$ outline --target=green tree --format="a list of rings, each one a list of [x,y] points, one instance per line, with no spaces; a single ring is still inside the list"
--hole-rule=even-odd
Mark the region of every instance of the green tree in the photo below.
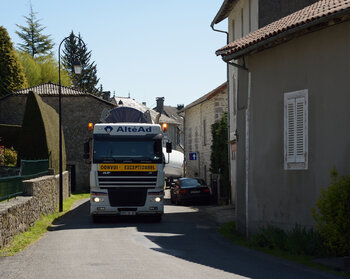
[[[29,53],[25,52],[17,52],[21,63],[24,69],[24,71],[28,84],[29,88],[30,87],[37,85],[41,83],[41,69],[37,62]]]
[[[0,26],[0,96],[6,95],[11,93],[16,90],[21,89],[27,87],[27,82],[22,65],[20,63],[17,55],[14,49],[11,41],[7,31],[3,26]]]
[[[46,55],[51,53],[54,45],[49,35],[43,35],[42,32],[46,27],[43,27],[36,18],[35,14],[36,14],[33,10],[32,6],[30,6],[30,13],[28,17],[24,16],[26,20],[27,26],[16,25],[20,28],[20,31],[16,31],[16,34],[22,39],[24,43],[19,43],[19,49],[24,52],[28,52],[33,58],[38,55]]]
[[[37,58],[36,60],[39,65],[41,69],[41,83],[45,83],[50,81],[58,84],[59,83],[58,62],[54,59],[52,55],[47,55],[49,56],[41,57]],[[71,86],[72,83],[68,72],[65,70],[61,68],[61,84],[67,86]]]
[[[221,185],[223,191],[222,196],[229,199],[229,181],[228,158],[228,147],[227,149],[228,141],[228,126],[227,113],[224,113],[221,118],[219,122],[214,123],[211,127],[212,139],[210,165],[210,172],[221,175],[220,185]]]
[[[25,74],[28,82],[29,86],[35,86],[39,84],[48,82],[59,83],[58,70],[58,62],[54,59],[52,55],[41,56],[36,58],[31,57],[27,52],[18,52],[19,57],[22,65],[23,65]],[[61,84],[67,86],[71,86],[71,81],[68,72],[61,68]]]
[[[62,59],[65,70],[67,70],[71,77],[74,88],[94,94],[99,96],[99,91],[97,87],[99,80],[97,77],[97,68],[95,62],[90,62],[91,58],[91,51],[87,51],[87,47],[83,42],[80,34],[76,37],[73,31],[72,31],[68,39],[64,43],[63,55]],[[79,76],[74,73],[74,61],[79,60],[82,66],[82,72]]]

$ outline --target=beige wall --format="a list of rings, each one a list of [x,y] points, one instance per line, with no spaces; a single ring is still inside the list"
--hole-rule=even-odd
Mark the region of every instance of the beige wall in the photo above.
[[[347,126],[347,121],[350,117],[349,105],[350,101],[349,87],[350,65],[350,22],[345,22],[292,40],[280,45],[246,57],[247,66],[251,75],[251,103],[249,115],[249,140],[245,138],[247,98],[247,86],[243,86],[239,93],[238,128],[240,135],[238,146],[238,174],[244,174],[248,167],[248,182],[244,175],[238,175],[237,188],[238,195],[237,218],[238,229],[243,233],[246,227],[247,209],[248,211],[248,230],[253,233],[262,225],[271,224],[287,230],[298,224],[309,227],[315,225],[310,211],[320,194],[321,188],[328,187],[330,180],[330,171],[335,165],[341,175],[350,175],[349,161],[350,153],[350,132]],[[284,170],[284,93],[308,89],[308,170]],[[249,151],[248,164],[245,164],[247,147]],[[248,185],[248,197],[244,195]]]
[[[198,177],[205,179],[207,183],[210,183],[210,159],[212,138],[211,133],[211,125],[220,120],[223,113],[227,111],[227,91],[225,89],[212,98],[190,108],[185,111],[185,166],[185,176]],[[196,152],[199,154],[198,160],[189,161],[189,153]],[[222,148],[228,148],[226,146]]]
[[[230,42],[242,37],[255,30],[258,29],[258,4],[259,0],[238,0],[228,17],[228,24],[229,38]]]
[[[228,17],[228,23],[229,41],[231,42],[238,39],[259,28],[259,0],[238,0]],[[229,92],[229,132],[229,140],[232,141],[236,139],[235,133],[236,129],[237,102],[236,99],[238,85],[237,87],[238,73],[237,68],[233,66],[228,66]],[[230,154],[230,166],[231,190],[231,199],[232,203],[235,203],[236,197],[236,152],[231,149]]]

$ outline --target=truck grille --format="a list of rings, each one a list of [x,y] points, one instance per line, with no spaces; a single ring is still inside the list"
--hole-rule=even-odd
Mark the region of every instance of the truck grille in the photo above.
[[[132,188],[124,187],[122,188],[109,188],[108,191],[108,195],[109,201],[111,206],[115,207],[120,206],[144,206],[146,200],[147,194],[147,188],[138,188],[134,187]]]
[[[131,187],[155,187],[157,180],[157,172],[98,172],[98,178],[99,186],[102,188],[118,187],[122,186]]]

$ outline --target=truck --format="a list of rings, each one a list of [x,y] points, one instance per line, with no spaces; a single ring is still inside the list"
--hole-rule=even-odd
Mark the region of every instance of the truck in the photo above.
[[[177,178],[183,177],[184,173],[183,165],[184,159],[184,154],[181,152],[176,150],[172,150],[172,152],[168,157],[168,164],[166,164],[164,168],[166,184],[167,187],[174,185],[174,179],[179,179]],[[166,149],[164,146],[163,148],[164,154]]]
[[[90,214],[95,222],[100,216],[131,215],[144,215],[153,216],[155,221],[161,221],[164,210],[164,169],[166,157],[163,153],[163,132],[161,126],[152,122],[135,109],[122,107],[111,111],[106,123],[90,124],[92,131],[92,137],[85,147],[85,152],[91,161],[90,182]],[[171,153],[171,143],[166,142],[166,152]]]

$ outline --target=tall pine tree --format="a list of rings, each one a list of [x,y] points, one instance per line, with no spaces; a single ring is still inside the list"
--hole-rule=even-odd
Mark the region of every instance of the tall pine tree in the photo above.
[[[7,31],[3,26],[0,26],[0,97],[14,92],[16,90],[21,89],[27,87],[27,83],[24,72],[23,68],[14,49],[11,41]]]
[[[32,6],[30,6],[30,13],[28,17],[24,16],[26,20],[27,26],[16,25],[20,28],[20,31],[16,31],[16,34],[25,42],[19,44],[19,48],[21,51],[29,53],[33,58],[37,55],[42,55],[51,54],[54,44],[51,39],[49,35],[43,35],[42,32],[46,27],[43,27],[36,18],[35,14],[36,14],[33,10]]]
[[[94,61],[90,63],[91,55],[91,51],[87,51],[87,47],[83,42],[80,34],[76,37],[73,31],[72,31],[69,37],[64,44],[63,55],[62,59],[65,70],[69,71],[74,88],[90,93],[97,95],[99,95],[99,91],[97,87],[99,80],[97,77],[97,70],[96,65]],[[74,60],[79,60],[82,66],[82,72],[79,76],[74,73]]]

